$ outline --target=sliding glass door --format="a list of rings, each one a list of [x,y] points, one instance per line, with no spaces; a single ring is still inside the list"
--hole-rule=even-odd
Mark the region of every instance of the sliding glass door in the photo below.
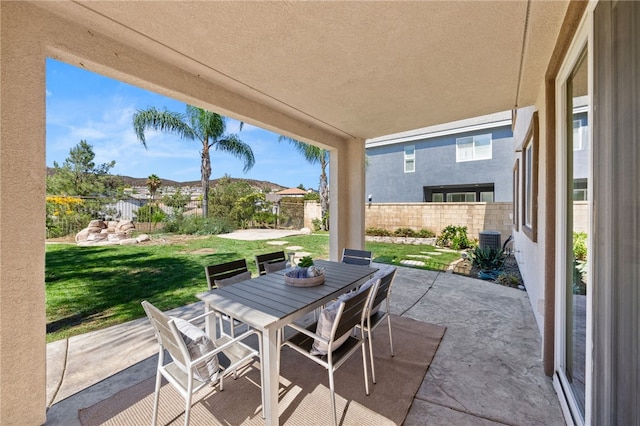
[[[587,351],[589,296],[591,282],[589,274],[588,250],[589,246],[591,202],[590,198],[591,174],[590,108],[589,77],[589,48],[585,36],[582,43],[578,43],[567,57],[562,77],[557,87],[557,95],[560,99],[557,118],[559,132],[557,153],[558,165],[558,200],[556,254],[556,286],[556,380],[568,411],[576,424],[585,424],[588,356]]]

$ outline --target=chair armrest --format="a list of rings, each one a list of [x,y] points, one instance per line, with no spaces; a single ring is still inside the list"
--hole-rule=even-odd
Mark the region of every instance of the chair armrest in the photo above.
[[[316,339],[324,343],[328,344],[329,340],[324,337],[312,332],[305,328],[292,323],[291,324],[287,324],[286,327],[289,327],[293,329],[314,339]]]
[[[206,317],[210,315],[217,314],[218,312],[217,310],[212,309],[202,314],[197,316],[186,320],[187,321],[190,323],[192,323],[198,320]]]
[[[217,341],[213,343],[219,342],[221,340],[228,340],[223,344],[215,347],[215,349],[211,351],[201,355],[201,356],[191,361],[192,364],[196,364],[202,361],[207,360],[211,358],[215,355],[227,349],[232,346],[237,344],[251,335],[254,334],[261,335],[257,330],[249,330],[241,335],[234,338],[224,338],[216,340]]]

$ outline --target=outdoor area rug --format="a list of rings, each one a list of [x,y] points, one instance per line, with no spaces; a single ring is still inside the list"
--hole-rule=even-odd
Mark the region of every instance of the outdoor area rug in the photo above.
[[[392,315],[392,325],[395,356],[390,356],[387,326],[382,325],[375,330],[373,342],[377,384],[371,384],[371,371],[369,366],[370,396],[365,395],[361,352],[354,353],[335,373],[336,402],[339,422],[343,425],[401,425],[421,384],[445,332],[443,327]],[[290,349],[284,347],[281,358],[280,397],[279,407],[280,425],[324,425],[332,423],[332,415],[327,370]],[[260,375],[258,369],[249,367],[242,372],[236,381],[231,377],[225,379],[224,392],[207,387],[194,396],[190,419],[190,425],[264,425],[264,420],[261,415]],[[90,407],[79,410],[79,418],[82,426],[105,425],[148,425],[151,421],[155,378],[152,377]],[[159,425],[179,425],[184,423],[184,399],[166,382],[161,388],[158,418]]]

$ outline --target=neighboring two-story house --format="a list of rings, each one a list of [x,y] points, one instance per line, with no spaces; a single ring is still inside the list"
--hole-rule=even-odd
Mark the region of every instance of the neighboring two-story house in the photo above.
[[[498,113],[419,129],[366,140],[367,165],[366,174],[366,192],[371,202],[512,202],[512,169],[514,154],[511,111]]]

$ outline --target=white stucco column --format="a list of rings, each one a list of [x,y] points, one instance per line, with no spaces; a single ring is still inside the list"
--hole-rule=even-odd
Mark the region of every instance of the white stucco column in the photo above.
[[[40,41],[32,34],[33,30],[19,3],[1,2],[0,7],[1,30],[0,45],[0,239],[0,424],[41,425],[46,421],[46,328],[44,284],[45,242],[45,55]]]
[[[352,139],[347,141],[338,149],[331,150],[330,169],[330,260],[340,260],[343,248],[364,249],[365,195],[365,145],[363,139]]]

